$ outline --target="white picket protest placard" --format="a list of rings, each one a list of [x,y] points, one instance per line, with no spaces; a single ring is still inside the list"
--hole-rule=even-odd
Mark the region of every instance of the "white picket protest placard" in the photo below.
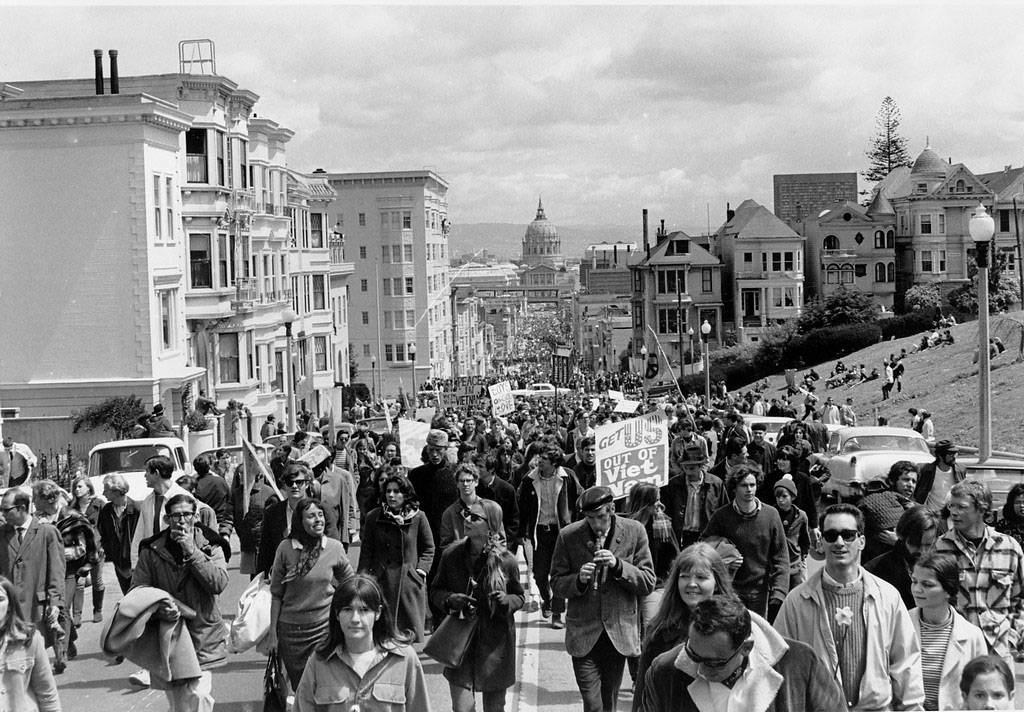
[[[615,498],[626,497],[633,486],[639,483],[651,483],[660,487],[668,483],[668,470],[669,438],[667,423],[657,412],[648,415],[600,426],[596,430],[597,461],[596,465],[597,484],[609,487]]]
[[[427,436],[430,430],[430,424],[403,418],[398,420],[399,428],[399,439],[401,460],[403,465],[408,468],[417,467],[422,463],[422,451],[426,444]]]
[[[508,380],[488,386],[488,390],[492,403],[492,415],[498,416],[507,415],[515,411],[515,401],[511,391],[511,387]]]
[[[641,402],[626,399],[619,401],[613,411],[614,412],[631,414],[635,413]]]
[[[622,392],[617,390],[608,390],[607,394],[610,399],[616,401],[620,401],[624,400],[624,396]]]

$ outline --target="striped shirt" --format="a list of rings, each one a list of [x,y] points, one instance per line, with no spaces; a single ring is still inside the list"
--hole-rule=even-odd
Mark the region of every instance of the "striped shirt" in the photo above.
[[[864,580],[862,575],[855,582],[840,584],[824,573],[822,580],[822,589],[828,620],[838,655],[840,679],[845,698],[851,707],[858,702],[861,683],[866,667],[867,634],[864,609]]]
[[[936,541],[935,551],[955,555],[960,569],[960,587],[955,608],[970,622],[978,626],[983,632],[987,642],[995,654],[1012,661],[1012,651],[1016,648],[1019,637],[1018,629],[1024,619],[1024,554],[1019,544],[1011,537],[986,526],[981,542],[976,546],[952,528]]]
[[[939,691],[945,658],[951,636],[953,625],[953,615],[951,609],[945,622],[937,624],[928,623],[922,617],[920,623],[921,653],[921,662],[925,697],[924,710],[939,710]]]

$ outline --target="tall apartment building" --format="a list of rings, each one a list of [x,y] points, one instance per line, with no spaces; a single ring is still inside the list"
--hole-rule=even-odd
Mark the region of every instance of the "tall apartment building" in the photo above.
[[[0,179],[6,207],[0,218],[8,268],[0,272],[0,288],[5,297],[0,400],[26,417],[62,416],[112,395],[136,394],[148,405],[159,401],[177,424],[202,389],[223,408],[232,399],[250,409],[256,429],[265,414],[285,415],[283,377],[288,359],[282,313],[288,305],[296,310],[293,366],[300,406],[320,411],[335,380],[331,355],[337,351],[338,335],[332,332],[328,284],[330,258],[317,215],[300,181],[290,180],[285,148],[293,132],[251,112],[259,97],[207,67],[185,66],[173,74],[119,77],[113,69],[108,85],[98,59],[94,79],[14,82],[0,88]]]
[[[616,242],[612,244],[605,243],[594,244],[587,246],[580,264],[580,288],[592,294],[602,293],[625,294],[629,292],[631,283],[628,262],[637,250],[636,242]]]
[[[449,378],[453,367],[452,309],[448,271],[449,267],[447,182],[431,170],[358,173],[327,173],[327,178],[336,195],[329,220],[345,235],[345,250],[355,269],[349,293],[349,331],[352,361],[356,363],[360,380],[369,384],[372,378],[378,393],[389,398],[412,388],[414,366],[417,385],[430,377]],[[408,348],[414,344],[416,349],[414,361]]]
[[[790,224],[816,217],[822,210],[831,209],[847,201],[857,202],[857,173],[840,173],[777,174],[773,176],[774,190],[774,212],[777,217]]]

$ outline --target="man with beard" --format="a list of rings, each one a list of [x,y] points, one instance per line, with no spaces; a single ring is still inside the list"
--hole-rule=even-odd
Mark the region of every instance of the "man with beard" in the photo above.
[[[578,444],[576,462],[571,465],[582,491],[596,485],[596,437],[591,434],[582,439]]]
[[[917,606],[911,591],[911,580],[910,576],[914,563],[925,553],[931,551],[937,538],[939,518],[935,513],[923,506],[917,505],[905,510],[896,525],[895,532],[897,541],[891,550],[867,562],[864,566],[865,570],[890,583],[896,588],[908,610]]]

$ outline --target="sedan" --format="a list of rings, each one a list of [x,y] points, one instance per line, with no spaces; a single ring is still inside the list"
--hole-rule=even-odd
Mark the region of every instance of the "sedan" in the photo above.
[[[893,463],[902,460],[910,461],[919,467],[934,460],[924,436],[912,429],[895,427],[846,427],[833,432],[824,453],[813,455],[811,464],[826,467],[830,477],[823,483],[823,497],[837,501],[857,501],[864,493],[864,485],[869,481],[886,477]]]

